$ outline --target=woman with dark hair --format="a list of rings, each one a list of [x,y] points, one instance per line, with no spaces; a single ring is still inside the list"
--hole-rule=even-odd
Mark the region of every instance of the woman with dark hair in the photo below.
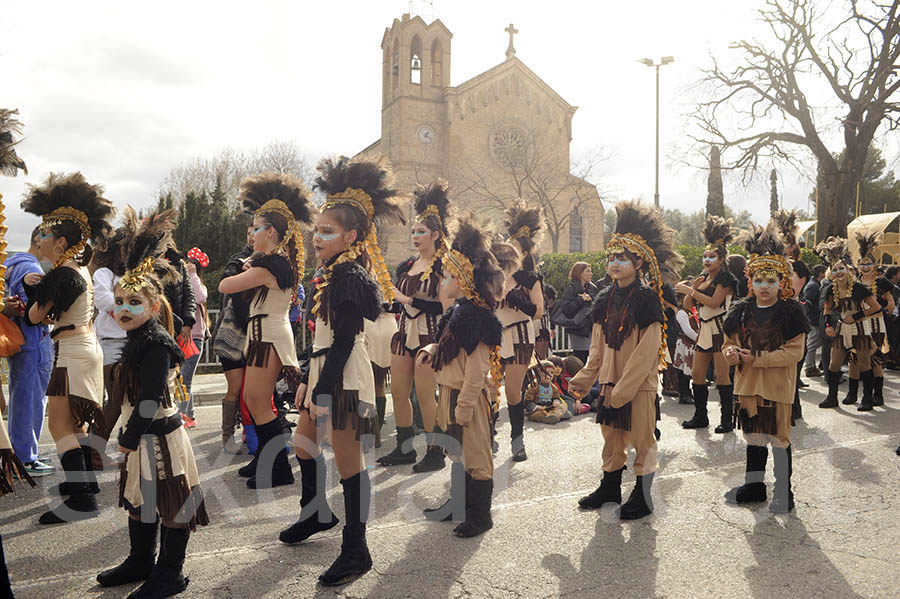
[[[592,281],[593,272],[590,264],[586,262],[576,262],[571,268],[569,274],[569,282],[560,301],[559,309],[565,317],[570,319],[575,318],[580,313],[589,313],[590,307],[598,292],[597,288]],[[585,319],[585,326],[579,329],[567,328],[569,342],[575,356],[583,362],[587,361],[590,345],[591,321],[589,315]]]
[[[326,500],[326,463],[321,451],[320,422],[328,429],[343,490],[346,523],[342,532],[341,552],[335,561],[318,579],[325,585],[332,586],[346,583],[371,569],[372,563],[366,540],[366,528],[371,498],[371,486],[363,453],[363,442],[371,443],[377,428],[374,377],[365,343],[365,322],[374,322],[381,312],[383,290],[391,282],[375,235],[375,220],[403,223],[402,209],[397,201],[398,191],[390,186],[390,173],[377,162],[341,158],[322,160],[315,186],[326,194],[326,200],[316,222],[313,242],[317,259],[323,264],[314,295],[312,313],[315,318],[315,329],[308,371],[298,388],[296,402],[300,412],[294,443],[301,471],[301,507],[299,521],[280,533],[279,540],[289,544],[299,543],[317,533],[334,527],[338,522]]]
[[[69,497],[60,505],[40,517],[39,524],[54,524],[96,517],[100,513],[91,487],[96,485],[86,431],[88,426],[96,422],[103,429],[102,404],[104,391],[103,355],[92,327],[94,309],[92,279],[86,267],[92,256],[91,241],[103,248],[112,230],[110,220],[115,212],[112,203],[103,196],[103,187],[89,184],[79,172],[67,175],[51,174],[43,184],[29,187],[21,206],[27,212],[41,216],[43,220],[38,250],[44,258],[53,261],[53,268],[43,276],[33,273],[26,275],[24,282],[29,300],[25,312],[26,321],[35,325],[49,318],[55,323],[51,336],[55,342],[54,368],[47,388],[49,429],[56,445],[65,474]]]
[[[505,369],[505,391],[510,418],[513,460],[518,462],[527,460],[523,436],[525,415],[522,400],[522,386],[534,354],[535,333],[534,320],[542,317],[544,310],[541,274],[537,270],[538,260],[535,253],[543,234],[543,215],[540,207],[529,206],[522,200],[518,200],[507,211],[505,227],[511,245],[521,253],[521,267],[516,271],[507,275],[506,287],[509,291],[497,307],[496,314],[504,328],[500,356]]]
[[[736,298],[741,298],[746,297],[749,293],[749,283],[745,273],[747,266],[747,259],[743,256],[739,254],[729,254],[726,259],[727,270],[734,276],[737,282],[734,293]]]
[[[397,446],[395,450],[378,459],[378,463],[387,466],[415,463],[416,455],[411,443],[413,436],[413,412],[410,393],[414,382],[427,439],[427,454],[413,466],[413,472],[427,472],[441,469],[445,466],[444,451],[433,439],[436,407],[434,370],[428,365],[415,366],[415,357],[418,350],[434,341],[438,319],[443,315],[443,306],[439,298],[439,286],[443,274],[442,259],[446,251],[449,220],[448,186],[446,181],[438,180],[430,185],[417,187],[413,194],[416,219],[412,226],[412,239],[419,255],[404,262],[397,267],[397,281],[394,291],[395,300],[400,306],[399,330],[391,341],[391,388],[397,431]],[[383,422],[384,404],[379,406],[379,420]]]
[[[223,279],[219,284],[219,292],[230,294],[252,291],[245,351],[246,359],[244,397],[254,423],[259,449],[254,457],[255,467],[247,483],[249,488],[264,488],[292,484],[294,480],[282,435],[282,427],[272,408],[272,397],[276,382],[281,375],[299,377],[300,373],[293,333],[288,316],[297,289],[298,281],[302,280],[305,258],[301,225],[311,223],[315,209],[305,184],[294,175],[268,173],[246,178],[241,182],[241,200],[245,210],[254,214],[253,254],[244,265],[242,273]],[[276,449],[270,472],[268,460],[260,470],[263,455],[269,456],[271,442]]]
[[[708,243],[703,254],[704,272],[689,285],[683,282],[676,285],[674,290],[685,295],[685,305],[688,310],[697,307],[701,324],[696,343],[692,368],[693,388],[695,412],[691,419],[682,423],[683,429],[707,428],[709,424],[707,409],[709,390],[706,377],[711,362],[714,366],[716,388],[719,393],[721,406],[720,423],[714,430],[718,433],[727,433],[733,431],[733,386],[730,379],[729,366],[721,352],[721,345],[724,339],[723,327],[724,319],[731,304],[737,284],[736,277],[723,265],[727,255],[727,247],[734,237],[731,220],[711,215],[706,220],[704,235]]]

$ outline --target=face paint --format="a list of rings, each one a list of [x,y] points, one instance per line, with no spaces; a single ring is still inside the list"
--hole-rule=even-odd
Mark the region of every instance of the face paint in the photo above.
[[[252,234],[256,234],[270,227],[272,225],[266,224],[253,228]]]
[[[329,242],[335,240],[340,234],[336,232],[326,234],[318,232],[314,234],[314,240],[325,242]]]
[[[145,309],[145,305],[135,305],[121,304],[114,307],[115,313],[118,314],[122,312],[122,310],[128,310],[131,314],[135,315],[139,315],[144,313]]]
[[[47,232],[41,231],[39,234],[39,238],[42,240],[46,240],[50,239],[54,236],[51,232]]]
[[[779,286],[778,285],[778,281],[764,280],[761,279],[753,281],[753,287],[761,289],[767,289]]]
[[[702,261],[704,265],[709,265],[714,263],[716,259],[717,258],[711,257],[703,257]]]
[[[412,232],[412,236],[416,238],[426,237],[424,236],[428,235],[428,230],[415,230],[413,231]]]

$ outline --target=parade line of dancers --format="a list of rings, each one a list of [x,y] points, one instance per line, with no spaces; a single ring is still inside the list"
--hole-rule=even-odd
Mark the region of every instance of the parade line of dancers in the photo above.
[[[273,408],[273,391],[281,378],[295,391],[299,420],[292,440],[301,478],[299,518],[278,537],[286,544],[300,543],[340,523],[327,501],[323,439],[331,445],[343,492],[344,516],[340,554],[319,579],[325,585],[344,584],[373,567],[365,535],[373,491],[364,456],[382,438],[389,369],[397,445],[377,461],[385,467],[411,465],[414,472],[438,471],[450,460],[450,497],[423,514],[429,520],[454,522],[457,537],[475,537],[490,529],[496,426],[502,384],[510,419],[512,460],[525,461],[523,384],[545,367],[535,359],[535,344],[545,323],[545,294],[537,254],[543,227],[541,210],[520,200],[508,208],[503,231],[488,230],[471,215],[455,215],[446,182],[439,180],[408,193],[392,187],[390,172],[380,162],[342,158],[322,160],[314,187],[326,197],[318,207],[304,183],[292,175],[266,173],[244,179],[239,200],[252,218],[248,250],[229,266],[217,289],[233,304],[232,324],[244,342],[228,369],[229,395],[223,403],[224,444],[230,444],[239,396],[245,403],[259,443],[252,462],[243,468],[249,488],[267,488],[294,483],[286,436]],[[129,597],[143,599],[173,596],[189,585],[182,571],[190,533],[210,522],[189,437],[177,405],[187,399],[180,368],[186,358],[177,339],[192,327],[184,308],[185,266],[173,246],[174,212],[139,217],[129,206],[119,229],[113,229],[114,208],[102,189],[78,174],[54,175],[28,190],[21,208],[42,219],[33,246],[53,267],[45,274],[26,275],[24,317],[29,324],[51,323],[55,356],[48,386],[49,426],[66,477],[57,492],[65,499],[38,518],[42,525],[89,519],[99,514],[93,465],[121,414],[116,444],[125,457],[120,467],[119,504],[127,513],[130,549],[122,564],[96,576],[102,587],[142,583]],[[615,503],[623,521],[652,514],[651,488],[657,468],[658,375],[672,362],[672,307],[696,307],[699,321],[692,371],[695,413],[684,428],[709,427],[707,371],[712,364],[721,406],[718,434],[741,429],[747,442],[745,483],[725,493],[727,502],[766,502],[765,470],[771,445],[775,483],[769,510],[781,514],[793,510],[791,442],[797,375],[810,325],[793,289],[801,265],[791,227],[774,222],[736,234],[729,220],[708,217],[703,276],[680,282],[683,261],[658,210],[635,202],[618,203],[616,229],[605,249],[610,283],[592,301],[589,357],[567,386],[576,401],[596,393],[596,417],[603,439],[600,487],[577,503],[586,511]],[[828,333],[834,337],[824,408],[836,405],[841,365],[850,356],[852,402],[862,380],[862,410],[882,403],[883,292],[872,274],[874,239],[864,239],[856,281],[844,239],[830,238],[818,248],[833,281],[824,292]],[[92,250],[111,272],[112,308],[103,314],[124,332],[120,341],[101,350],[94,327],[95,294],[89,269]],[[401,264],[393,281],[379,249],[375,226],[403,224],[408,199],[415,209],[410,236],[418,254]],[[313,333],[311,348],[298,357],[289,312],[297,307],[306,261],[304,236],[310,229],[316,268],[305,304]],[[0,425],[0,494],[12,491],[15,479],[31,482]],[[735,239],[747,249],[746,291],[726,266],[727,248]],[[413,448],[413,386],[427,433],[427,450],[420,459]],[[636,482],[622,504],[622,480],[630,445]]]

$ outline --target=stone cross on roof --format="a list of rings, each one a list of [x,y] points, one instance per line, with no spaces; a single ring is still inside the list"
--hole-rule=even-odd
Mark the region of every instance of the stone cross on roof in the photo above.
[[[516,53],[514,46],[514,35],[518,33],[518,30],[513,27],[515,26],[511,23],[504,31],[509,34],[509,43],[508,47],[506,51],[506,55],[507,59],[512,58]]]

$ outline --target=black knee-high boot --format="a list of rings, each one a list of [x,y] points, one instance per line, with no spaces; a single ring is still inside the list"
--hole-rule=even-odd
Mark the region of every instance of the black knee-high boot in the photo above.
[[[765,472],[768,455],[768,446],[757,446],[748,444],[746,450],[746,461],[745,482],[742,486],[735,487],[725,493],[726,502],[739,504],[757,502],[762,502],[766,500]]]
[[[468,538],[477,536],[492,528],[493,524],[491,514],[493,479],[482,480],[474,479],[466,471],[465,520],[453,530],[457,537]]]
[[[884,404],[883,392],[884,376],[874,378],[873,402],[873,406],[883,406]]]
[[[326,480],[327,476],[325,458],[321,454],[313,459],[305,459],[297,458],[300,465],[301,475],[301,509],[300,516],[297,522],[280,533],[279,538],[283,543],[292,544],[301,542],[318,532],[326,531],[337,525],[338,520],[328,505],[326,497]]]
[[[717,389],[720,397],[720,424],[715,428],[715,432],[721,434],[733,431],[733,408],[734,404],[733,393],[733,385],[717,385]]]
[[[128,556],[123,563],[116,567],[101,572],[97,577],[97,581],[101,586],[108,587],[121,585],[145,580],[149,578],[153,569],[157,550],[157,542],[159,526],[159,520],[152,523],[146,523],[133,518],[129,518],[129,529],[130,551]]]
[[[417,453],[412,446],[412,441],[415,435],[413,426],[403,427],[397,426],[397,445],[394,450],[378,459],[376,462],[384,466],[393,466],[411,464],[416,462]],[[403,449],[408,447],[408,451]]]
[[[622,499],[621,494],[621,487],[622,475],[625,468],[624,466],[618,470],[610,472],[604,471],[600,486],[592,493],[578,500],[579,507],[586,509],[599,509],[606,503],[610,503],[621,504]]]
[[[259,457],[255,474],[247,482],[247,486],[252,489],[261,488],[270,488],[294,483],[294,479],[288,458],[284,435],[280,422],[277,418],[267,423],[256,427],[259,445],[258,450]],[[263,461],[270,454],[264,450],[274,442],[278,448],[272,463],[271,478],[269,474],[267,459]]]
[[[423,511],[425,518],[432,521],[443,521],[462,520],[465,509],[466,483],[467,482],[465,468],[462,462],[451,462],[450,497],[446,502],[437,508],[428,508]]]
[[[346,524],[343,529],[341,551],[337,559],[319,578],[323,585],[334,586],[346,583],[367,572],[372,566],[372,560],[366,543],[366,522],[368,518],[371,498],[371,486],[367,470],[364,470],[349,479],[341,481],[344,496]]]
[[[679,399],[678,403],[682,405],[694,405],[694,400],[691,391],[691,376],[679,371],[678,375],[679,379]]]
[[[159,558],[156,565],[147,581],[131,594],[127,599],[165,599],[185,590],[189,583],[189,578],[184,576],[183,567],[185,560],[186,548],[190,535],[190,530],[186,528],[169,528],[161,525]]]
[[[619,508],[618,513],[621,520],[635,520],[647,516],[653,512],[653,505],[651,495],[651,487],[655,473],[643,475],[638,475],[636,481],[635,486],[628,500]]]
[[[862,381],[863,389],[863,394],[860,404],[857,408],[857,411],[871,411],[873,408],[874,386],[874,374],[872,370],[868,370],[868,371],[860,373],[860,380]]]
[[[851,405],[856,403],[858,397],[859,379],[855,379],[851,377],[849,379],[848,390],[847,394],[841,402],[842,404],[847,405]]]
[[[378,420],[375,439],[375,447],[378,448],[382,446],[381,431],[385,420],[386,408],[386,397],[382,396],[376,396],[375,400],[376,402],[376,411]]]
[[[445,456],[443,447],[435,442],[436,435],[441,434],[441,430],[436,427],[434,433],[426,433],[427,447],[427,451],[421,460],[413,466],[412,471],[418,473],[427,472],[439,470],[445,468]]]
[[[828,370],[826,372],[826,380],[828,387],[828,393],[825,399],[817,405],[820,408],[832,408],[837,407],[838,403],[837,395],[838,393],[838,387],[841,375],[841,371],[835,372]]]
[[[60,462],[64,470],[70,493],[68,498],[55,508],[41,515],[39,519],[39,524],[54,524],[77,521],[95,517],[99,515],[99,509],[94,494],[90,492],[90,485],[87,479],[85,460],[85,452],[80,447],[65,452],[60,457]]]
[[[95,495],[100,492],[98,483],[94,472],[92,452],[91,448],[86,437],[78,440],[84,455],[86,469],[85,474],[85,481],[88,485],[88,492]],[[71,495],[71,489],[68,482],[63,481],[58,485],[50,488],[49,493],[53,495]]]
[[[508,406],[508,411],[510,419],[513,461],[520,462],[528,459],[524,444],[524,435],[523,437],[525,415],[524,410],[524,400],[517,404]]]
[[[695,411],[693,416],[690,420],[682,421],[682,428],[689,429],[704,428],[709,426],[707,407],[708,401],[709,388],[707,384],[700,384],[694,383],[693,387],[694,403]]]
[[[787,448],[777,448],[773,447],[773,454],[775,482],[773,498],[769,506],[769,510],[774,513],[788,513],[794,509],[794,498],[791,486],[792,466],[792,449],[789,445]]]

